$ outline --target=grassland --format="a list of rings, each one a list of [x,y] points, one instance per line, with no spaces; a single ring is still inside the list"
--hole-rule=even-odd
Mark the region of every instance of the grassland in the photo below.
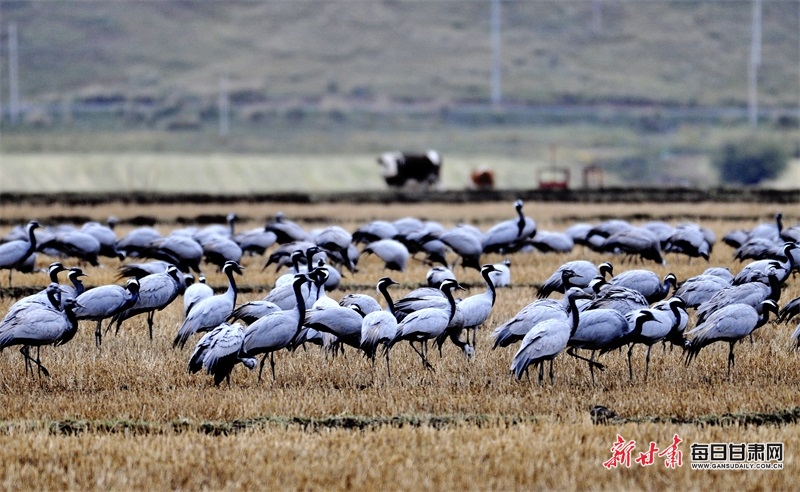
[[[400,345],[392,351],[392,378],[387,377],[381,360],[373,371],[368,361],[350,349],[344,357],[328,358],[316,348],[277,355],[277,380],[261,382],[239,365],[234,372],[231,387],[214,388],[208,376],[186,372],[190,349],[174,351],[170,343],[181,320],[181,308],[175,303],[157,314],[154,340],[148,340],[144,319],[126,321],[118,335],[106,335],[101,351],[94,348],[93,326],[83,325],[74,340],[62,347],[43,349],[43,360],[53,377],[39,380],[24,377],[21,356],[12,348],[0,355],[0,454],[4,463],[0,484],[9,489],[230,489],[276,487],[280,489],[462,489],[595,488],[732,487],[782,489],[792,487],[800,432],[795,416],[800,372],[789,338],[794,326],[768,324],[738,348],[733,380],[725,375],[727,346],[706,348],[688,369],[679,351],[654,349],[648,382],[643,382],[644,349],[634,350],[635,382],[628,382],[624,353],[605,354],[606,369],[592,386],[586,366],[561,355],[556,361],[555,386],[515,381],[507,371],[514,349],[490,351],[490,331],[534,298],[537,286],[563,261],[580,258],[599,261],[609,258],[579,249],[568,255],[519,254],[512,257],[514,288],[501,290],[493,314],[478,334],[477,356],[468,362],[455,347],[446,344],[443,358],[433,357],[436,373],[425,371],[410,348]],[[153,215],[163,218],[158,228],[166,233],[182,218],[233,211],[252,219],[240,228],[258,227],[278,209],[310,228],[333,222],[351,230],[368,220],[416,215],[452,224],[464,221],[484,228],[510,215],[508,203],[476,205],[413,204],[378,207],[347,205],[247,204],[156,207],[113,204],[100,208],[5,206],[0,212],[5,220],[68,215],[93,217]],[[562,230],[574,222],[613,216],[664,219],[672,223],[699,218],[720,237],[728,230],[768,220],[776,210],[770,205],[605,205],[529,203],[526,208],[542,229]],[[783,472],[702,472],[688,470],[688,445],[693,442],[785,442]],[[677,432],[684,442],[684,468],[670,471],[657,461],[656,466],[609,470],[602,467],[618,432],[642,450],[650,440],[665,446]],[[262,257],[245,257],[241,302],[262,297],[277,275],[270,269],[262,271]],[[385,273],[375,257],[364,257],[356,274],[345,278],[334,299],[351,292],[374,293],[374,282]],[[669,256],[667,266],[645,265],[662,275],[672,270],[680,280],[704,270],[706,263]],[[402,284],[392,292],[396,298],[422,282],[427,267],[414,261],[406,272],[391,275]],[[89,286],[114,282],[117,260],[107,260],[101,268],[87,268]],[[613,425],[593,425],[588,410],[597,403],[613,409],[623,418]],[[727,246],[718,244],[709,263],[738,269]],[[483,290],[476,271],[458,272],[461,281],[471,287],[467,295]],[[45,275],[14,275],[14,285],[45,286]],[[800,295],[800,284],[792,277],[781,298],[783,303]],[[225,279],[212,268],[206,268],[211,286],[222,287]],[[790,224],[800,216],[797,204],[782,208]],[[15,299],[0,297],[0,313]],[[639,266],[617,263],[618,271]],[[503,259],[494,255],[483,258],[488,262]],[[39,267],[52,259],[40,257]]]

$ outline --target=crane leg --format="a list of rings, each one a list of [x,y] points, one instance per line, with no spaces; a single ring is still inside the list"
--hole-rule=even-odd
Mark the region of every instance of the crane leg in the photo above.
[[[734,349],[735,342],[730,342],[730,348],[728,358],[728,373],[727,371],[728,378],[730,378],[732,365],[733,366],[735,366],[734,353],[733,351]]]
[[[273,377],[273,381],[276,382],[275,365],[274,356],[274,352],[270,352],[270,359],[271,369]]]
[[[634,344],[631,344],[628,351],[627,355],[627,359],[629,370],[629,377],[631,382],[633,381],[632,362],[633,361],[631,361]]]
[[[153,327],[154,315],[154,311],[150,311],[147,316],[148,327],[149,331],[149,335],[151,342],[153,339]]]
[[[551,384],[551,386],[554,386],[554,360],[550,358],[549,369],[549,373]]]
[[[96,346],[98,349],[101,347],[102,337],[102,320],[98,320],[95,332]]]
[[[423,347],[423,351],[418,350],[414,345],[410,343],[410,344],[417,354],[421,357],[423,364],[425,368],[434,372],[435,372],[435,370],[431,364],[428,361],[424,353],[424,344]]]
[[[387,370],[387,377],[390,378],[391,376],[390,366],[389,355],[389,350],[385,351],[386,364]]]
[[[647,381],[649,370],[649,365],[651,353],[651,350],[652,346],[648,346],[648,348],[646,356],[646,364],[645,381]]]
[[[539,368],[538,381],[540,387],[544,386],[543,385],[544,367],[544,363],[545,362],[541,361],[538,364]]]
[[[260,361],[260,365],[258,377],[258,381],[260,384],[261,380],[265,362],[268,354],[266,352]]]

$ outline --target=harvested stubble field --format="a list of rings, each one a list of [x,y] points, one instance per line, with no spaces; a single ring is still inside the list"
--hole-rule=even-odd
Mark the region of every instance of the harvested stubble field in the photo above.
[[[214,387],[209,376],[186,372],[195,336],[185,350],[172,350],[171,342],[182,319],[180,302],[156,314],[155,339],[149,341],[144,316],[126,322],[119,333],[105,336],[101,351],[94,346],[93,323],[83,322],[76,337],[65,346],[43,349],[41,357],[53,376],[41,380],[25,378],[21,355],[13,348],[0,353],[0,484],[7,489],[395,489],[598,489],[686,487],[707,488],[788,489],[796,484],[795,453],[800,447],[797,400],[800,371],[789,337],[796,325],[767,324],[756,332],[753,343],[738,344],[733,379],[726,379],[727,343],[710,346],[687,369],[680,351],[654,347],[648,382],[643,381],[644,347],[634,350],[635,382],[629,382],[624,352],[603,355],[606,369],[592,386],[586,365],[561,354],[556,360],[556,385],[514,380],[508,370],[516,347],[491,351],[490,331],[535,298],[537,287],[561,264],[571,259],[612,260],[618,271],[642,266],[577,248],[569,255],[521,254],[511,255],[513,288],[501,289],[491,317],[479,332],[476,355],[470,362],[451,344],[445,345],[443,358],[431,357],[436,372],[426,371],[406,343],[392,349],[392,377],[388,379],[382,359],[373,370],[367,360],[351,349],[343,357],[327,358],[317,347],[277,354],[277,383],[266,376],[262,383],[242,366],[235,367],[231,386]],[[260,226],[279,209],[308,228],[335,223],[351,231],[368,220],[420,216],[450,225],[463,221],[485,228],[514,214],[509,203],[388,205],[311,204],[240,204],[227,205],[60,207],[3,206],[0,218],[7,224],[67,215],[102,220],[106,217],[156,217],[162,233],[193,219],[235,212],[245,219],[241,230]],[[700,222],[721,237],[732,228],[748,228],[770,219],[779,208],[762,204],[527,204],[526,213],[536,219],[540,229],[561,230],[576,222],[621,217],[636,223],[653,219]],[[784,442],[784,471],[693,471],[688,467],[691,443]],[[668,470],[659,457],[653,466],[603,468],[618,433],[637,443],[634,458],[652,440],[663,448],[677,432],[683,442],[684,466]],[[239,303],[263,297],[278,275],[271,267],[263,271],[264,257],[245,257]],[[386,273],[377,257],[362,257],[357,274],[346,276],[333,298],[352,292],[374,293],[374,283]],[[669,255],[667,266],[644,264],[662,276],[671,271],[681,280],[705,270],[706,262]],[[390,272],[401,285],[391,290],[395,299],[423,282],[428,266],[413,261],[405,273]],[[87,287],[114,282],[118,261],[105,259],[102,268],[87,267]],[[622,417],[608,425],[594,425],[588,410],[598,403],[614,410]],[[730,247],[718,242],[709,264],[738,270]],[[471,287],[464,297],[484,290],[478,272],[457,270],[460,281]],[[14,286],[45,287],[47,275],[13,275]],[[794,276],[782,293],[781,304],[800,295],[800,280]],[[19,291],[0,289],[0,312],[5,313]],[[800,218],[800,204],[780,206],[788,224]],[[223,289],[226,281],[213,267],[206,267],[210,285]],[[502,261],[502,255],[487,255],[483,262]],[[37,266],[45,267],[52,259],[40,255]]]

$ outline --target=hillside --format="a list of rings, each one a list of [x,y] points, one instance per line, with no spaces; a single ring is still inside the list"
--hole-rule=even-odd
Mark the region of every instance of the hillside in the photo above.
[[[413,0],[281,1],[248,2],[196,1],[87,1],[75,2],[5,1],[1,11],[3,24],[16,23],[19,35],[19,74],[21,98],[25,101],[119,98],[146,101],[194,96],[216,100],[220,74],[229,76],[232,104],[273,106],[302,102],[342,109],[355,105],[427,104],[437,106],[488,102],[491,58],[489,37],[490,1],[441,0],[426,2]],[[593,16],[592,1],[502,1],[502,92],[505,101],[526,104],[588,103],[605,102],[716,106],[745,104],[751,21],[751,1],[690,1],[638,2],[602,0],[599,18]],[[762,105],[797,105],[798,17],[796,2],[764,2],[762,54],[759,91]]]
[[[332,178],[320,179],[319,186],[345,190],[353,186],[347,177],[363,164],[346,165],[350,156],[360,156],[371,169],[375,155],[382,151],[438,149],[458,173],[447,186],[461,187],[471,166],[488,163],[502,173],[501,186],[535,186],[537,169],[556,164],[571,168],[576,182],[584,165],[599,164],[615,182],[707,186],[719,183],[709,164],[711,154],[724,143],[747,135],[747,71],[751,38],[752,2],[747,1],[501,0],[501,104],[491,104],[490,0],[478,0],[116,1],[87,0],[74,2],[5,1],[0,4],[0,104],[3,118],[0,148],[8,168],[6,190],[43,186],[41,176],[8,176],[24,154],[48,156],[36,162],[78,162],[71,173],[79,182],[94,183],[99,179],[91,166],[119,153],[118,163],[143,154],[148,166],[159,166],[157,155],[179,156],[252,154],[278,156],[296,155],[299,163],[336,162]],[[776,134],[797,155],[798,45],[798,3],[771,0],[763,3],[761,64],[758,75],[761,130]],[[16,125],[9,103],[9,25],[17,27],[20,112]],[[234,188],[302,189],[309,181],[285,180],[256,186],[246,181]],[[180,178],[163,184],[168,189],[220,186]],[[115,183],[128,182],[137,170],[127,170]],[[320,154],[338,156],[333,162],[316,159]]]

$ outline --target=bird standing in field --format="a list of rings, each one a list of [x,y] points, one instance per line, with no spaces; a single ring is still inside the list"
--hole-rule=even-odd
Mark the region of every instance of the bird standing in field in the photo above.
[[[111,324],[116,323],[116,330],[117,334],[124,321],[140,314],[146,313],[150,340],[153,336],[154,312],[162,310],[167,306],[181,293],[185,290],[185,283],[176,266],[169,266],[166,272],[148,275],[140,279],[139,297],[136,303],[131,307],[114,315],[107,330],[110,328]]]
[[[490,316],[496,300],[496,291],[491,277],[491,273],[497,271],[493,264],[482,265],[480,272],[485,281],[487,287],[485,292],[468,297],[464,299],[457,305],[457,309],[463,314],[464,320],[464,328],[467,332],[467,340],[469,343],[469,331],[472,330],[472,348],[474,349],[476,345],[476,334],[477,330]]]
[[[536,224],[533,219],[524,215],[523,210],[523,200],[516,200],[514,204],[518,218],[514,219],[505,220],[491,227],[484,235],[482,243],[482,249],[484,253],[489,253],[513,251],[526,239],[536,234]]]
[[[26,375],[32,362],[37,365],[39,375],[49,376],[49,371],[41,364],[40,355],[41,346],[51,344],[55,346],[61,345],[71,340],[77,332],[78,322],[73,310],[78,306],[76,299],[68,299],[65,303],[63,311],[59,309],[61,304],[60,293],[55,289],[49,290],[52,309],[37,307],[20,311],[17,315],[0,326],[0,351],[7,347],[14,345],[22,345],[20,351],[25,360]],[[31,346],[36,346],[37,354],[35,360],[29,353]]]
[[[752,334],[754,330],[764,325],[768,320],[770,311],[778,315],[778,306],[775,301],[768,299],[761,303],[761,314],[751,305],[739,303],[727,305],[715,311],[702,323],[687,333],[691,338],[686,344],[686,366],[696,357],[702,348],[712,343],[721,341],[729,343],[729,351],[727,369],[727,374],[730,378],[731,368],[735,365],[734,354],[734,347],[736,342]]]
[[[12,273],[14,269],[20,268],[31,255],[33,255],[37,248],[37,241],[33,231],[39,227],[39,223],[35,221],[30,221],[27,225],[26,229],[27,235],[27,240],[19,239],[0,244],[0,270],[5,269],[9,270],[9,280],[8,285],[11,286],[12,282]]]
[[[198,277],[198,281],[187,286],[183,296],[184,306],[184,318],[188,317],[190,311],[200,301],[214,295],[214,291],[206,282],[206,278],[204,274],[200,274]]]
[[[137,279],[131,278],[124,287],[117,285],[103,285],[88,290],[76,297],[78,304],[74,311],[78,320],[91,320],[97,322],[95,333],[96,345],[99,349],[102,341],[102,334],[101,325],[104,320],[112,317],[116,314],[133,306],[138,300],[140,284]]]
[[[199,341],[188,365],[190,373],[196,373],[205,367],[206,373],[214,376],[214,385],[218,386],[224,378],[230,387],[230,375],[233,369],[237,364],[241,363],[251,370],[256,366],[257,360],[253,358],[242,358],[239,354],[244,338],[244,327],[240,324],[231,324],[224,323],[205,334]]]
[[[538,297],[545,298],[554,292],[563,292],[571,286],[576,286],[588,291],[591,282],[595,277],[600,276],[613,275],[613,266],[609,263],[602,263],[597,267],[591,262],[584,260],[575,260],[563,264],[545,281],[539,291]],[[569,278],[569,285],[564,285],[563,278],[563,274],[566,270],[572,272]]]
[[[377,284],[377,291],[383,295],[387,302],[387,310],[377,310],[367,313],[362,320],[360,347],[365,354],[367,358],[371,360],[373,368],[375,364],[375,356],[377,352],[377,346],[381,343],[385,345],[389,343],[393,339],[397,332],[397,320],[393,314],[393,303],[387,287],[398,283],[388,277],[382,277]],[[391,374],[389,364],[388,351],[386,351],[387,372],[390,378]]]
[[[223,266],[222,271],[227,276],[229,284],[228,288],[224,293],[201,300],[191,309],[179,330],[177,335],[173,342],[173,347],[183,348],[189,337],[194,333],[207,331],[215,328],[226,321],[233,314],[238,291],[234,277],[234,273],[242,274],[242,268],[236,261],[227,261]]]
[[[570,338],[575,334],[579,324],[579,311],[575,306],[575,299],[580,298],[588,298],[589,295],[574,287],[568,291],[566,295],[570,306],[568,314],[565,318],[549,318],[535,324],[525,335],[519,349],[515,355],[510,369],[519,381],[523,373],[528,373],[528,369],[531,364],[539,364],[539,385],[542,386],[543,381],[544,361],[550,361],[549,373],[551,384],[554,384],[553,359],[566,348]]]
[[[266,357],[269,356],[274,381],[276,380],[275,369],[274,352],[291,346],[295,338],[301,330],[305,320],[306,304],[302,288],[310,280],[306,274],[297,274],[292,285],[296,300],[294,307],[288,310],[271,313],[253,322],[244,333],[244,338],[239,356],[243,358],[252,357],[259,354],[264,354],[261,360],[258,379],[260,383]]]
[[[405,317],[402,322],[398,324],[396,335],[387,346],[387,350],[391,349],[395,344],[402,340],[407,340],[411,342],[424,342],[435,339],[444,333],[456,313],[456,304],[452,294],[453,288],[462,288],[456,280],[447,279],[440,285],[440,290],[444,293],[448,303],[447,310],[439,307],[429,307],[417,310]],[[424,346],[420,351],[411,343],[409,343],[421,358],[424,367],[433,371],[433,367],[428,361],[424,352]]]

